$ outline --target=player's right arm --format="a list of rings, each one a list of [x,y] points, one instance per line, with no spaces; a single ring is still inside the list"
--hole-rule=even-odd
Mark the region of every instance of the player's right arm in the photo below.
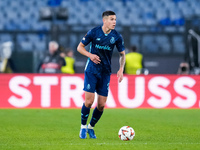
[[[99,56],[96,55],[89,52],[85,49],[85,45],[81,42],[80,42],[77,48],[77,51],[83,55],[90,58],[90,60],[94,62],[95,64],[99,64],[101,61],[99,57]]]

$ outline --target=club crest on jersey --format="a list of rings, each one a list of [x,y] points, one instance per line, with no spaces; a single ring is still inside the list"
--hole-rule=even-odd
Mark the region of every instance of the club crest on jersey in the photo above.
[[[115,38],[113,36],[110,40],[110,43],[113,44],[115,43]]]

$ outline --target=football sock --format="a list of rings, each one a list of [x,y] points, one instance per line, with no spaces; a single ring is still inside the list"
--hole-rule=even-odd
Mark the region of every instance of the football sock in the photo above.
[[[96,106],[95,109],[94,109],[92,117],[90,123],[90,124],[93,128],[98,121],[102,115],[103,113],[103,111],[99,111]]]
[[[88,125],[88,129],[93,129],[95,127],[92,127],[89,123]]]
[[[86,130],[87,126],[88,125],[82,125],[81,123],[81,129],[85,128]]]
[[[86,107],[84,103],[81,110],[81,123],[82,125],[86,125],[88,117],[90,112],[90,108]]]

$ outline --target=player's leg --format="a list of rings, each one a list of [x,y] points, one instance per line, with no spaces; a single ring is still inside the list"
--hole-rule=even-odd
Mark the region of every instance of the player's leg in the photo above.
[[[94,101],[95,94],[94,93],[86,92],[85,93],[85,104],[84,102],[81,110],[81,124],[83,128],[85,126],[86,129],[87,120],[90,112],[90,109]]]
[[[87,136],[87,127],[86,123],[87,125],[87,121],[90,111],[90,109],[94,101],[94,97],[95,95],[94,93],[86,92],[85,93],[85,103],[83,103],[83,105],[81,109],[81,128],[79,137],[83,139],[85,139]]]
[[[98,121],[103,113],[104,108],[106,103],[107,97],[99,95],[98,94],[97,107],[94,108],[96,109],[94,109],[92,117],[90,123],[90,124],[93,128]]]
[[[79,136],[82,140],[83,139],[87,138],[87,121],[90,111],[90,109],[94,101],[95,94],[94,93],[95,89],[96,85],[95,87],[96,80],[94,75],[86,72],[85,75],[84,83],[85,99],[85,103],[83,103],[83,105],[81,109],[81,127]]]
[[[106,103],[107,97],[99,95],[98,94],[97,107],[96,106],[95,109],[94,109],[90,123],[88,126],[88,131],[90,138],[96,138],[96,136],[93,129],[95,125],[99,120],[101,117],[103,113],[104,108]]]
[[[90,123],[88,126],[88,132],[90,136],[90,138],[96,138],[96,134],[95,136],[94,131],[93,129],[95,125],[99,120],[101,117],[103,113],[104,108],[107,100],[109,85],[110,80],[110,76],[102,76],[102,78],[98,81],[97,88],[98,97],[97,100],[97,107],[94,109]]]

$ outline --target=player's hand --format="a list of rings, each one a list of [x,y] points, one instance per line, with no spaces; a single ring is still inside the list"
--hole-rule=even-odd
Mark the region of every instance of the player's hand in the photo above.
[[[96,64],[100,64],[101,60],[100,60],[99,56],[95,55],[96,54],[91,54],[89,58],[92,60],[90,61],[92,61]]]
[[[60,54],[61,57],[65,58],[65,55],[62,51]]]
[[[123,70],[119,70],[117,73],[118,80],[119,84],[123,79]]]

